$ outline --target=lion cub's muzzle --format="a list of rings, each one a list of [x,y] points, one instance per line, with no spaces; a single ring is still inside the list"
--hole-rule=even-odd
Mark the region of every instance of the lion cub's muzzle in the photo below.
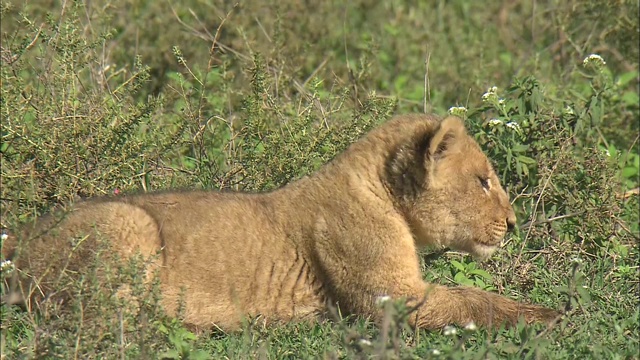
[[[509,229],[508,223],[504,221],[493,221],[489,226],[487,230],[487,234],[486,238],[479,241],[482,245],[489,246],[499,246],[502,241],[506,235]]]
[[[509,209],[506,218],[497,218],[487,224],[483,235],[477,237],[476,239],[473,253],[480,258],[487,258],[500,246],[507,233],[514,230],[516,222],[516,218],[513,210]]]

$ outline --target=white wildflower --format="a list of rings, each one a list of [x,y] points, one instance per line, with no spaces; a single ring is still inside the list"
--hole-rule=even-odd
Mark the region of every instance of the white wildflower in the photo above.
[[[495,118],[488,121],[488,125],[491,127],[494,127],[503,124],[503,121]]]
[[[510,122],[506,123],[506,126],[517,132],[520,132],[521,130],[520,125],[515,122]]]
[[[441,354],[441,353],[438,349],[434,349],[431,351],[432,355],[436,355],[437,356]]]
[[[607,63],[605,61],[600,55],[596,54],[590,54],[590,55],[586,57],[583,61],[583,66],[587,66],[592,63],[594,67],[599,68],[603,67]]]
[[[361,345],[370,346],[372,345],[371,341],[370,341],[366,339],[360,339],[359,342]]]
[[[574,109],[571,106],[567,105],[564,109],[564,114],[569,115],[575,115]]]
[[[448,112],[450,113],[448,114],[454,115],[460,117],[465,117],[463,116],[467,113],[467,109],[465,107],[459,106],[458,107],[454,106],[454,107],[449,108]]]
[[[384,296],[379,296],[376,300],[376,304],[380,306],[391,300],[391,297],[387,295],[382,295]]]
[[[0,235],[0,239],[3,241],[7,240],[8,238],[8,234],[3,233]]]
[[[466,330],[471,331],[475,331],[477,328],[476,324],[472,321],[465,326],[465,328]]]
[[[485,102],[493,102],[498,101],[497,92],[498,88],[495,86],[493,86],[489,88],[488,87],[487,92],[482,95],[482,101]]]
[[[445,326],[444,329],[443,334],[446,336],[452,336],[457,334],[457,330],[455,327],[451,326]]]
[[[0,271],[2,272],[6,271],[10,271],[14,269],[14,265],[12,261],[10,260],[5,260],[1,262],[0,263]]]
[[[573,257],[571,260],[572,264],[573,263],[579,264],[582,263],[582,259],[578,257]]]

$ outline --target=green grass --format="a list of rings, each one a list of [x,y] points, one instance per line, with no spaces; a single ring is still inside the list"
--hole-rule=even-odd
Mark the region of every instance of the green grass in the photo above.
[[[424,256],[425,280],[477,286],[515,298],[569,311],[555,327],[532,326],[496,331],[462,329],[415,333],[405,326],[403,306],[390,304],[386,310],[391,326],[382,329],[364,319],[335,316],[316,325],[292,324],[264,329],[255,322],[237,334],[209,332],[195,334],[161,312],[156,293],[142,292],[138,264],[95,263],[110,275],[100,281],[90,273],[71,285],[78,295],[70,310],[50,304],[30,313],[2,305],[2,356],[9,358],[371,358],[442,358],[639,359],[639,217],[638,72],[639,40],[638,3],[633,1],[521,1],[348,2],[246,1],[236,6],[229,2],[94,1],[90,3],[31,1],[24,5],[1,0],[1,192],[0,226],[10,230],[57,206],[77,199],[123,191],[148,191],[170,188],[203,188],[254,191],[272,189],[314,171],[372,127],[396,113],[457,111],[491,158],[514,202],[520,225],[499,252],[483,264],[457,253]],[[131,282],[139,302],[125,305],[110,295],[111,284]],[[591,54],[599,54],[607,64],[594,60],[582,63]]]

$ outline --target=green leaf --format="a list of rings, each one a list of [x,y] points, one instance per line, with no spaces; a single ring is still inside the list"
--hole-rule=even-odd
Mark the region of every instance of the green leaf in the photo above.
[[[624,86],[628,84],[630,82],[638,78],[638,72],[634,70],[623,74],[618,78],[617,85],[620,86]],[[636,95],[636,101],[637,99],[637,93]]]
[[[568,287],[564,285],[560,286],[556,286],[554,290],[554,292],[566,295],[570,293],[570,291]]]
[[[529,145],[521,144],[514,144],[511,148],[513,152],[518,152],[516,153],[523,152],[529,149]]]
[[[467,278],[464,273],[460,272],[455,275],[454,280],[456,283],[464,285],[473,286],[473,281]]]
[[[640,100],[637,93],[631,92],[625,92],[622,96],[621,98],[624,103],[629,106],[638,106]]]
[[[611,144],[607,150],[608,150],[610,156],[615,158],[616,157],[618,156],[618,151],[616,147],[612,144]]]
[[[488,280],[491,280],[492,278],[492,277],[489,273],[482,269],[475,269],[471,271],[470,270],[469,274],[476,275],[478,275]]]
[[[455,260],[451,260],[451,264],[457,269],[460,271],[465,272],[466,270],[466,266],[461,263]]]
[[[394,87],[397,92],[403,92],[404,89],[409,80],[409,77],[405,75],[406,76],[402,76],[402,75],[396,78],[394,83]]]
[[[622,176],[626,178],[631,178],[635,177],[638,173],[638,168],[634,167],[625,167],[622,171]]]
[[[183,340],[196,340],[197,338],[197,336],[193,333],[189,331],[185,331],[182,336]]]
[[[591,297],[589,292],[587,288],[585,288],[582,286],[578,286],[577,285],[576,290],[580,296],[581,302],[585,303],[589,303],[591,301]]]
[[[623,257],[626,257],[628,254],[628,249],[625,245],[619,244],[613,247],[614,252],[615,252]]]
[[[517,158],[517,160],[525,164],[532,165],[536,164],[536,160],[532,158],[522,155],[518,155]]]

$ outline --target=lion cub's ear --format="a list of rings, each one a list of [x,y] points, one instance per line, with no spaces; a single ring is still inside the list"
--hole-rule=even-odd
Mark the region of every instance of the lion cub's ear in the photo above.
[[[461,119],[453,116],[450,116],[441,121],[440,126],[431,139],[429,146],[429,155],[436,159],[442,157],[445,152],[452,150],[461,142],[459,140],[466,136],[466,130]]]
[[[463,123],[458,117],[448,117],[441,121],[435,132],[427,132],[418,134],[408,142],[401,145],[391,153],[385,164],[385,180],[393,194],[399,198],[412,199],[422,192],[428,176],[433,173],[434,163],[446,153],[455,149],[463,142],[459,141],[467,136]]]

